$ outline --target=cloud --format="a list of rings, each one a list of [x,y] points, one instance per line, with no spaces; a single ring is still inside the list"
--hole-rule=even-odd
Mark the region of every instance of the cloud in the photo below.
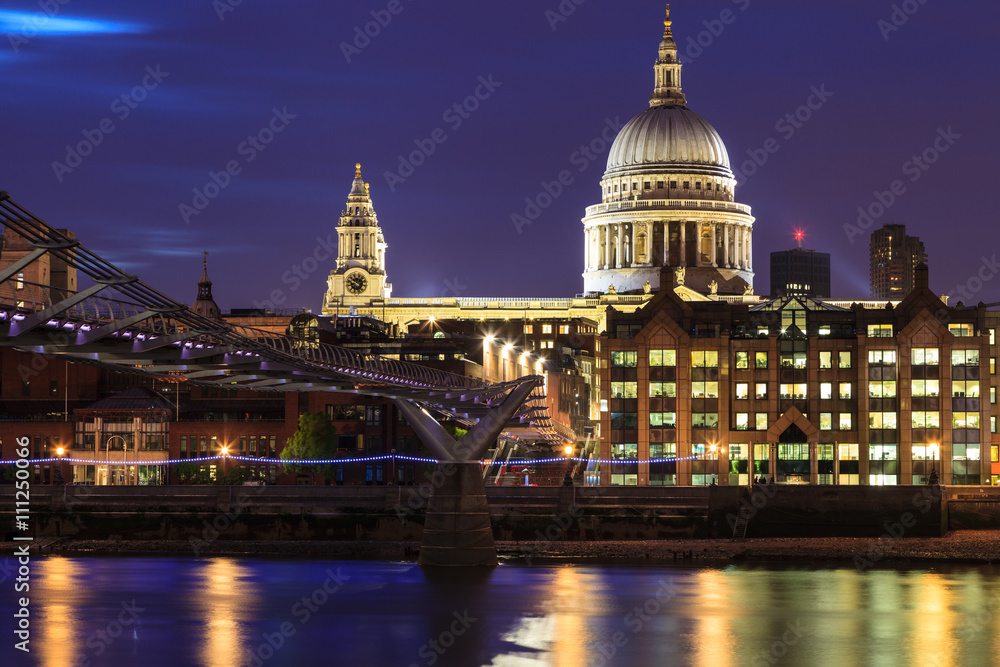
[[[142,25],[103,20],[63,17],[45,14],[6,10],[0,10],[0,32],[7,33],[9,37],[19,36],[28,38],[39,35],[121,34],[146,32],[146,28]]]

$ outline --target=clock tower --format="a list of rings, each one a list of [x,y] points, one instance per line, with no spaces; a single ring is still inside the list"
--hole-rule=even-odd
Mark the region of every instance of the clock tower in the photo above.
[[[341,214],[338,226],[338,254],[335,267],[328,277],[328,286],[323,305],[323,315],[335,315],[341,307],[368,306],[374,301],[389,298],[392,285],[386,282],[385,257],[387,246],[377,220],[373,207],[368,185],[362,178],[359,162],[345,209]]]

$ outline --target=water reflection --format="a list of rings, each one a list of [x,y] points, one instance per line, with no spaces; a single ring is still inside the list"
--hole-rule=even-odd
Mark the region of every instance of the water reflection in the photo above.
[[[249,623],[257,618],[256,602],[259,592],[246,563],[232,558],[221,558],[201,562],[199,582],[194,592],[200,617],[202,640],[198,643],[200,664],[210,667],[227,667],[245,662],[250,646]]]
[[[38,633],[38,642],[34,644],[39,657],[39,664],[49,667],[61,667],[76,663],[77,648],[84,643],[78,619],[78,610],[86,607],[88,592],[81,580],[82,566],[78,559],[53,557],[32,563],[37,582],[44,582],[45,588],[51,591],[48,603],[37,612],[35,628]],[[34,591],[28,590],[29,595],[34,595]]]
[[[294,630],[280,648],[266,653],[265,665],[461,665],[535,665],[576,666],[688,664],[718,666],[755,664],[858,665],[930,664],[941,667],[993,663],[1000,647],[1000,569],[896,570],[723,568],[691,569],[573,566],[525,568],[511,565],[471,573],[423,570],[408,564],[298,560],[146,558],[46,558],[33,560],[32,599],[32,658],[45,667],[80,664],[85,657],[94,665],[171,664],[222,666],[250,664],[265,635],[287,622]],[[135,623],[98,651],[87,640],[112,625],[132,599],[143,611]],[[329,595],[316,593],[333,573],[344,580]],[[305,598],[315,600],[315,609],[306,616],[296,604]],[[0,597],[0,614],[13,613],[13,601]]]

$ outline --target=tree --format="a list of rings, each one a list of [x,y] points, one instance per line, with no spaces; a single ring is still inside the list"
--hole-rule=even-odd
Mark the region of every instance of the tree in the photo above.
[[[337,451],[336,430],[334,426],[323,412],[311,412],[300,416],[297,431],[292,435],[279,457],[284,461],[292,461],[292,463],[284,463],[284,467],[287,472],[323,473],[327,478],[332,475],[333,465],[310,465],[293,463],[297,460],[311,460],[332,459],[336,457]]]

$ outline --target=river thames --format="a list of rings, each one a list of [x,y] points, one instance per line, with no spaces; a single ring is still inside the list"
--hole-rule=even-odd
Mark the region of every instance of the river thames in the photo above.
[[[249,665],[456,666],[749,665],[991,665],[1000,657],[1000,567],[953,566],[916,569],[876,569],[740,566],[675,568],[575,565],[542,566],[506,565],[481,572],[423,570],[410,563],[257,558],[89,557],[50,556],[33,561],[30,597],[31,655],[15,652],[9,635],[3,664],[70,665]],[[16,602],[5,594],[2,614],[10,620]]]

